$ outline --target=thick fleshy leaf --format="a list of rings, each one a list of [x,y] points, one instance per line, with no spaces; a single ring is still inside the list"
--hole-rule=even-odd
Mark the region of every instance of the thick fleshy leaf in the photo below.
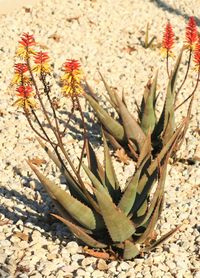
[[[137,214],[138,219],[139,218],[143,216],[146,212],[148,208],[148,206],[147,199],[146,198],[140,207],[139,209],[138,207]],[[134,220],[135,222],[135,219]]]
[[[86,148],[87,158],[89,168],[94,175],[103,183],[105,183],[105,174],[104,170],[97,157],[92,147],[92,146],[88,140],[87,140],[86,144]]]
[[[148,181],[149,176],[150,176],[156,171],[158,166],[157,159],[159,160],[161,164],[161,166],[164,162],[163,160],[168,153],[172,152],[173,149],[183,130],[185,123],[185,121],[184,120],[174,133],[173,135],[167,143],[166,146],[165,144],[155,160],[154,159],[148,168],[146,174],[143,175],[139,183],[138,190],[139,195],[143,190],[147,181]],[[148,176],[147,174],[148,172]]]
[[[135,228],[133,224],[123,212],[118,208],[115,205],[107,194],[100,192],[96,190],[95,193],[101,212],[103,218],[106,226],[110,235],[110,236],[114,242],[122,242],[127,239],[135,232]]]
[[[89,204],[89,203],[86,197],[80,188],[78,184],[70,173],[61,163],[56,155],[49,149],[47,145],[43,143],[41,139],[38,136],[37,139],[40,145],[45,151],[55,164],[59,169],[65,178],[66,179],[66,183],[69,189],[71,194],[80,201],[86,203],[84,204]]]
[[[166,159],[166,160],[162,167],[158,166],[159,168],[159,174],[158,183],[155,191],[153,194],[153,196],[150,201],[150,205],[144,217],[139,223],[137,221],[137,226],[141,225],[142,226],[147,222],[148,222],[152,214],[155,209],[156,204],[158,200],[164,193],[164,186],[166,177],[167,169],[167,165],[168,159]]]
[[[120,112],[120,116],[121,116],[126,134],[127,138],[131,140],[134,144],[136,148],[136,150],[140,151],[144,142],[146,137],[140,126],[139,126],[137,122],[134,118],[130,113],[122,101],[118,96],[116,93],[116,99],[117,99]]]
[[[104,131],[105,136],[109,141],[111,145],[112,145],[115,150],[122,148],[122,147],[114,137],[109,133],[104,129],[106,128],[103,128],[103,133]]]
[[[170,81],[169,79],[169,83],[168,85],[166,99],[165,103],[164,118],[164,127],[162,136],[163,144],[164,144],[170,139],[173,134],[175,127],[174,107],[174,94],[172,91],[171,79]]]
[[[157,221],[159,217],[159,209],[161,204],[162,198],[163,197],[160,197],[157,202],[154,210],[152,214],[149,222],[144,233],[142,234],[136,242],[138,243],[142,243],[145,242],[148,237],[153,231],[157,222]]]
[[[36,175],[42,184],[50,195],[50,196],[55,198],[67,211],[72,217],[82,225],[87,228],[93,230],[97,228],[97,225],[94,213],[91,209],[76,199],[65,191],[63,190],[57,185],[51,181],[46,177],[34,166],[29,162],[28,163],[29,165]]]
[[[85,78],[86,92],[86,93],[93,97],[98,103],[98,99],[96,95],[93,90]]]
[[[96,240],[89,235],[84,231],[84,229],[79,226],[72,223],[66,219],[62,217],[55,214],[52,214],[54,217],[61,221],[70,229],[72,233],[76,235],[77,239],[78,238],[85,243],[90,246],[96,248],[105,248],[108,246]]]
[[[118,122],[111,117],[98,103],[94,98],[87,94],[84,94],[85,97],[90,104],[94,110],[97,117],[101,123],[112,136],[117,140],[121,142],[124,142],[125,140],[125,134],[123,126]]]
[[[122,90],[122,100],[123,104],[127,107],[127,102],[126,102],[124,90]]]
[[[143,250],[144,252],[148,252],[156,248],[157,247],[172,236],[175,233],[180,229],[181,225],[178,226],[167,233],[165,235],[161,236],[161,238],[159,239],[151,245],[147,247],[146,246]]]
[[[140,164],[139,168],[138,168],[133,176],[129,182],[126,188],[118,205],[118,209],[119,208],[126,214],[124,215],[128,215],[132,208],[136,197],[137,189],[138,184],[142,169],[143,169],[145,162],[146,164],[146,159],[144,159],[142,164]]]
[[[151,85],[150,89],[145,101],[141,121],[141,125],[142,129],[146,135],[150,130],[152,132],[154,129],[156,122],[155,106],[156,90],[157,83],[158,71],[157,71],[154,79],[152,84]]]
[[[103,134],[104,152],[104,160],[105,178],[105,184],[109,191],[112,197],[112,195],[116,192],[112,191],[119,188],[119,184],[116,175],[113,165],[109,150],[106,140],[105,135]]]
[[[153,133],[153,137],[156,142],[157,139],[164,130],[166,130],[167,125],[169,125],[168,132],[173,128],[174,122],[174,107],[173,108],[172,105],[174,106],[175,93],[176,84],[177,80],[177,75],[179,70],[181,59],[182,59],[183,49],[182,49],[178,57],[172,73],[169,80],[165,102],[162,113],[161,114],[158,123],[157,123]],[[165,139],[165,143],[167,141],[166,137]],[[169,136],[168,140],[170,138]],[[171,129],[170,127],[171,125]]]
[[[108,194],[109,196],[109,193],[106,187],[104,187],[104,186],[95,176],[86,165],[82,163],[82,166],[87,175],[95,188],[100,191],[102,191]]]
[[[160,153],[158,154],[157,159],[153,160],[144,173],[141,178],[138,185],[136,198],[133,209],[133,212],[136,213],[138,209],[142,206],[143,202],[147,199],[147,195],[150,194],[152,188],[157,178],[158,165],[157,160],[158,159],[161,165],[162,165],[167,158],[170,153],[171,155],[171,153],[176,146],[177,143],[183,131],[183,129],[185,125],[185,121],[182,122],[182,123],[176,131],[171,138],[162,149]]]
[[[104,78],[102,74],[101,73],[100,71],[99,73],[101,78],[103,82],[105,87],[110,99],[109,98],[110,103],[116,110],[117,112],[118,108],[118,104],[116,99],[115,94],[108,84],[107,83]]]
[[[129,240],[126,240],[125,243],[123,257],[124,259],[129,260],[134,258],[141,253],[140,252],[140,251],[138,246]]]
[[[137,149],[134,143],[130,140],[128,140],[128,145],[130,152],[130,156],[134,159],[132,160],[137,161],[138,157]]]
[[[183,53],[184,49],[184,47],[183,47],[180,52],[179,56],[177,58],[176,63],[172,72],[171,77],[170,75],[171,83],[171,90],[173,93],[174,95],[175,93],[176,85],[178,74],[179,69],[182,58]]]
[[[143,112],[144,114],[144,111],[146,100],[148,96],[150,93],[151,84],[151,80],[150,78],[145,86],[142,99],[140,106],[139,105],[135,99],[135,103],[137,108],[138,113],[138,117],[139,117],[141,123]]]
[[[56,199],[55,200],[53,196],[52,200],[54,205],[56,209],[63,218],[67,220],[76,225],[79,225],[79,223],[73,218],[72,217],[62,206]],[[88,229],[82,227],[82,228],[86,233],[91,234],[92,234],[92,231]]]
[[[151,142],[151,136],[150,132],[149,132],[146,137],[145,141],[143,145],[139,156],[137,162],[137,168],[141,167],[140,166],[147,157],[150,158],[151,156],[152,147]]]

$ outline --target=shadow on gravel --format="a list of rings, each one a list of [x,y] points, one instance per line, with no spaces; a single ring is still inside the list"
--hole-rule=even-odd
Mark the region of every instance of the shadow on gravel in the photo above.
[[[164,9],[162,10],[167,11],[171,13],[175,14],[179,16],[181,16],[188,20],[191,15],[188,15],[188,14],[181,11],[175,8],[168,4],[164,1],[160,0],[155,0],[151,1],[154,2],[158,7],[159,8]],[[194,17],[196,22],[199,27],[200,25],[200,19],[196,17]]]
[[[45,235],[45,237],[55,240],[59,238],[61,242],[65,245],[69,241],[73,239],[73,235],[68,231],[66,226],[61,223],[51,216],[50,213],[58,213],[55,209],[51,200],[45,192],[41,192],[41,187],[39,183],[35,180],[37,183],[39,188],[35,190],[36,194],[39,193],[41,197],[40,204],[35,200],[29,198],[25,195],[20,193],[17,191],[12,189],[10,190],[4,186],[0,186],[0,198],[8,200],[8,206],[6,201],[4,204],[0,204],[0,213],[5,216],[5,218],[10,220],[13,224],[17,224],[16,227],[19,228],[17,223],[20,219],[23,223],[22,227],[23,226],[28,227],[34,230],[39,230],[41,234]],[[12,200],[12,207],[9,206],[10,200]]]
[[[72,118],[67,126],[67,130],[69,130],[69,134],[73,137],[73,139],[79,140],[83,139],[83,126],[82,121],[80,118],[73,114],[74,115],[70,115],[70,112],[66,111],[62,110],[64,111],[60,111],[60,114],[66,115],[68,119],[70,117]],[[88,134],[88,136],[92,144],[96,147],[100,145],[101,145],[101,143],[99,139],[102,137],[101,134],[101,129],[100,125],[96,122],[92,121],[89,116],[88,113],[84,113],[85,120],[85,124]],[[64,120],[60,120],[60,122],[64,125],[65,125],[65,121]],[[78,129],[74,126],[77,125],[78,125],[80,129]],[[72,123],[73,123],[73,125],[69,124]]]

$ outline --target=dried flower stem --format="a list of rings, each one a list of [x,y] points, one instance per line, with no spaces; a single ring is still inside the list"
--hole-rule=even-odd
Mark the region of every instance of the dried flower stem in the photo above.
[[[78,168],[78,173],[80,173],[80,169],[81,167],[82,161],[84,154],[85,149],[87,140],[87,132],[86,128],[85,121],[83,113],[79,100],[79,99],[76,95],[76,100],[78,107],[78,109],[80,113],[83,126],[83,139],[84,141],[81,153],[80,160]]]
[[[178,95],[180,92],[188,76],[188,74],[191,62],[192,55],[192,51],[190,48],[189,53],[189,55],[187,67],[185,75],[183,80],[180,86],[175,94],[175,99],[174,103],[176,103]]]
[[[198,85],[200,80],[200,71],[198,71],[198,74],[196,84],[193,91],[182,103],[178,105],[175,109],[176,110],[179,108],[192,97],[193,99],[196,90],[197,90]]]
[[[167,50],[166,62],[166,66],[168,78],[170,77],[169,68],[169,53]]]

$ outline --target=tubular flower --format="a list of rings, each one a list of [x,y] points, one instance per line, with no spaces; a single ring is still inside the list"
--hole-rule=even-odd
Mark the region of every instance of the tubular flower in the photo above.
[[[51,72],[51,68],[48,62],[49,61],[49,57],[47,52],[45,52],[39,51],[41,52],[37,52],[34,56],[34,60],[35,66],[31,69],[35,72],[40,75],[43,73],[48,74]]]
[[[63,85],[62,89],[63,93],[67,96],[73,96],[82,94],[81,80],[82,78],[82,72],[80,69],[80,62],[79,64],[78,60],[70,60],[68,59],[64,65],[64,69],[65,73],[61,78]]]
[[[17,95],[18,97],[19,95],[19,99],[15,101],[13,105],[19,107],[21,107],[26,110],[26,111],[35,107],[36,106],[36,102],[33,96],[32,90],[33,91],[32,87],[29,85],[26,86],[22,85],[18,87],[16,91],[18,92]]]
[[[190,17],[186,28],[186,48],[187,48],[193,51],[195,49],[195,45],[198,38],[197,26],[195,21],[194,17]]]
[[[23,59],[27,59],[30,55],[35,53],[35,52],[32,47],[36,45],[35,39],[34,39],[33,35],[29,35],[28,33],[23,33],[23,34],[20,41],[19,42],[19,46],[17,50],[16,55]]]
[[[162,53],[164,57],[169,56],[171,56],[173,59],[174,55],[173,52],[170,50],[173,48],[174,42],[174,34],[172,26],[170,22],[168,21],[167,25],[166,23],[165,31],[163,37],[161,52]]]
[[[13,78],[11,82],[11,84],[17,84],[17,85],[23,82],[23,83],[27,83],[26,80],[30,78],[24,76],[24,72],[25,74],[28,70],[27,64],[23,63],[18,63],[14,65],[14,71],[15,73]]]
[[[200,72],[200,39],[199,37],[198,42],[195,47],[194,54],[194,59],[195,67],[194,69],[199,72]]]

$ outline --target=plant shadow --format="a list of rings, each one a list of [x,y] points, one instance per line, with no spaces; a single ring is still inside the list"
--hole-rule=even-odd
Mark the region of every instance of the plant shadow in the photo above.
[[[162,0],[153,0],[152,2],[160,8],[165,11],[168,11],[170,13],[177,14],[175,15],[181,16],[188,20],[191,15],[187,15],[189,14],[183,12],[178,9],[173,7],[164,1]],[[197,26],[200,26],[200,19],[194,16]]]
[[[12,224],[17,224],[16,227],[18,227],[17,223],[20,219],[23,223],[23,226],[29,228],[33,230],[39,230],[39,232],[47,238],[51,238],[53,241],[59,239],[63,245],[66,245],[70,240],[74,240],[74,237],[64,224],[54,218],[49,213],[57,213],[49,196],[43,189],[42,185],[35,179],[29,179],[26,177],[23,178],[27,180],[27,184],[23,184],[25,188],[31,180],[35,182],[35,195],[40,194],[41,198],[39,203],[35,198],[31,198],[26,195],[21,193],[14,189],[9,189],[5,186],[0,186],[0,198],[6,200],[0,204],[0,214],[5,216],[6,220],[10,220]],[[13,203],[12,210],[10,207],[10,199]]]

